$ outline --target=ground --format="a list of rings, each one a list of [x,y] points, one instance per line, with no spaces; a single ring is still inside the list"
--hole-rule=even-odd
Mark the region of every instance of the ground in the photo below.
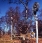
[[[11,40],[11,39],[9,35],[5,35],[1,38],[0,39],[0,43],[21,43],[21,40],[15,40],[17,39]],[[29,43],[36,43],[36,38],[29,38]],[[39,43],[42,43],[42,38],[39,38],[38,42],[39,40]]]

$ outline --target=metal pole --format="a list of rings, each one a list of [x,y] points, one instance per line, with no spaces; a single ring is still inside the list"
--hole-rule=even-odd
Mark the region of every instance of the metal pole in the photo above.
[[[33,8],[34,17],[36,21],[36,43],[38,43],[38,19],[36,14],[39,9],[39,3],[37,2],[35,2]]]
[[[36,43],[38,43],[38,19],[36,15]]]

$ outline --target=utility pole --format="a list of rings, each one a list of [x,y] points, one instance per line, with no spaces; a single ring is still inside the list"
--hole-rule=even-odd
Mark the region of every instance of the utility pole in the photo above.
[[[36,43],[38,43],[38,18],[36,14],[39,9],[39,3],[37,2],[35,2],[33,6],[33,13],[36,23]]]

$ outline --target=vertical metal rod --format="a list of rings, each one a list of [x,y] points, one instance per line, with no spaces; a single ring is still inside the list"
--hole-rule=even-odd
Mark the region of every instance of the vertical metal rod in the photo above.
[[[38,19],[36,14],[39,9],[39,3],[37,2],[35,2],[33,6],[33,11],[36,22],[36,43],[38,43]]]
[[[36,17],[36,43],[38,43],[38,21]]]
[[[36,24],[36,43],[38,43],[38,20],[37,15],[34,15],[35,20]]]

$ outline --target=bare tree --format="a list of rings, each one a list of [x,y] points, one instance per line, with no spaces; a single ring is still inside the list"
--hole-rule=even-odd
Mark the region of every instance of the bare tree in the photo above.
[[[14,31],[14,27],[18,22],[20,18],[20,12],[18,7],[18,5],[15,9],[11,7],[10,8],[8,11],[7,13],[6,11],[6,17],[5,15],[6,21],[6,23],[11,26],[12,24],[12,31],[16,32]],[[11,17],[12,17],[12,18],[11,19]]]

